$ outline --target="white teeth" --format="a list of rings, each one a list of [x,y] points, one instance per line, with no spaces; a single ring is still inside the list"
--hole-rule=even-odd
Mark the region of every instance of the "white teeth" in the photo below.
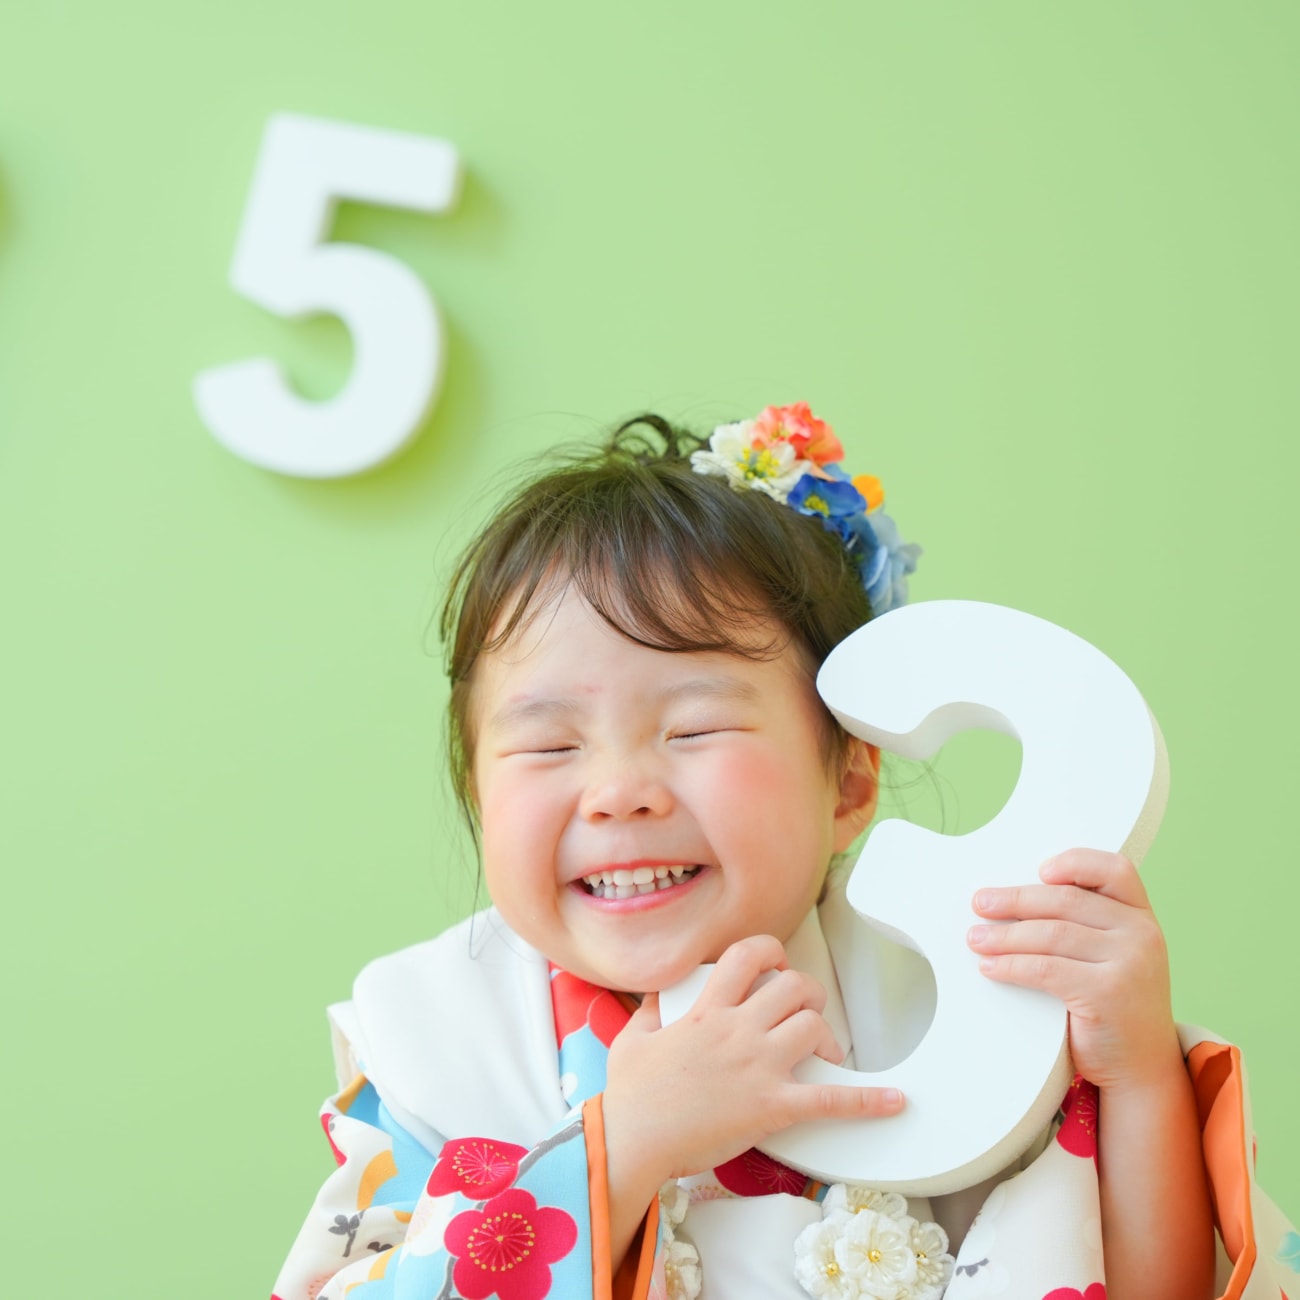
[[[623,899],[671,888],[692,878],[700,871],[701,867],[676,866],[644,867],[595,872],[581,879],[593,897],[604,899]]]

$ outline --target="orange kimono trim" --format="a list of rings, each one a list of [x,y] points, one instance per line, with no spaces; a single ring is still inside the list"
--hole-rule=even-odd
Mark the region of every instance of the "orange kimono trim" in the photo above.
[[[1187,1068],[1192,1081],[1202,1132],[1202,1148],[1215,1222],[1226,1251],[1234,1266],[1221,1300],[1240,1300],[1255,1265],[1257,1253],[1250,1196],[1250,1164],[1246,1146],[1244,1082],[1239,1049],[1231,1045],[1208,1042],[1198,1043],[1187,1055]]]
[[[592,1255],[593,1300],[644,1300],[648,1297],[658,1237],[659,1202],[655,1197],[616,1275],[613,1272],[610,1207],[602,1096],[598,1094],[582,1104],[583,1129],[586,1140]]]

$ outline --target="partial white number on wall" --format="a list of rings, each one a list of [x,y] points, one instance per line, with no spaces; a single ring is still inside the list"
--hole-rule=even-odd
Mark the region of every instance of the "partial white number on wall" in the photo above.
[[[445,348],[441,319],[429,291],[409,268],[391,256],[356,245],[323,242],[339,198],[435,213],[449,210],[458,198],[460,159],[450,143],[429,137],[286,114],[272,117],[266,127],[231,266],[230,281],[236,291],[267,310],[291,319],[325,311],[339,317],[351,333],[355,362],[343,389],[330,401],[309,402],[292,391],[280,366],[269,358],[254,358],[206,370],[195,377],[194,396],[202,422],[223,445],[251,463],[288,475],[318,478],[347,476],[372,467],[393,455],[412,438],[434,400],[443,369]]]
[[[936,601],[900,608],[863,627],[834,649],[818,676],[818,690],[847,731],[909,758],[930,758],[953,734],[972,727],[1005,732],[1022,741],[1021,777],[1003,809],[989,823],[966,835],[948,837],[894,818],[876,825],[850,878],[847,898],[862,921],[840,959],[839,977],[852,1025],[855,971],[872,970],[873,929],[924,954],[934,969],[937,997],[933,1023],[915,1050],[901,1064],[876,1072],[851,1071],[814,1058],[799,1065],[796,1076],[807,1082],[901,1087],[908,1101],[902,1113],[885,1119],[807,1124],[777,1133],[762,1149],[825,1182],[853,1181],[918,1195],[946,1193],[979,1182],[1016,1158],[1051,1119],[1071,1079],[1064,1004],[1047,995],[985,979],[965,941],[974,891],[983,886],[1034,884],[1041,861],[1072,846],[1123,852],[1139,861],[1160,823],[1167,791],[1167,762],[1159,730],[1133,682],[1099,650],[1062,628],[1014,609],[972,602]],[[681,1016],[698,993],[707,969],[660,997],[665,1021]]]

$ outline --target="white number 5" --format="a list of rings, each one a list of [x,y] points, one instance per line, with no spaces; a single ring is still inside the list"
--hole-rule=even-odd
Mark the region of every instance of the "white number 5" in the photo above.
[[[352,334],[355,366],[341,392],[329,402],[309,402],[292,392],[278,363],[259,357],[203,371],[195,377],[194,394],[200,417],[218,441],[245,460],[283,474],[314,478],[341,477],[373,467],[397,452],[413,436],[433,400],[443,367],[443,331],[431,294],[410,269],[388,255],[355,245],[324,242],[337,198],[345,198],[433,213],[448,210],[457,200],[460,178],[459,158],[450,143],[429,137],[284,114],[272,117],[266,127],[230,270],[232,288],[265,309],[291,319],[325,311],[339,316]]]

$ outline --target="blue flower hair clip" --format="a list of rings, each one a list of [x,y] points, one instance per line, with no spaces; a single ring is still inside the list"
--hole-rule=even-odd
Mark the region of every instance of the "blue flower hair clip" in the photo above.
[[[757,490],[803,514],[818,517],[825,528],[838,536],[854,559],[874,617],[907,603],[907,576],[914,572],[922,548],[902,540],[892,519],[881,508],[885,495],[878,479],[868,474],[850,478],[839,466],[845,452],[829,425],[814,416],[806,402],[767,407],[755,418],[715,428],[707,449],[694,452],[690,459],[695,472],[727,478],[735,488]]]

